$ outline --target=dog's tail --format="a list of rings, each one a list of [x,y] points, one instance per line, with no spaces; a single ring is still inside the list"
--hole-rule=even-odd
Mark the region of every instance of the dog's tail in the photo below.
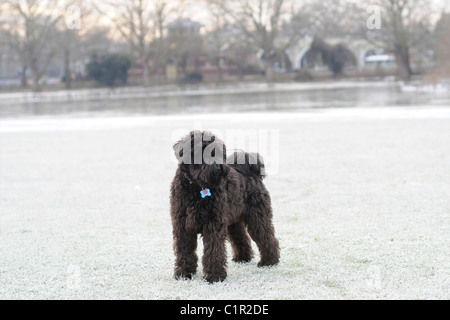
[[[242,151],[237,151],[227,157],[226,161],[230,166],[243,175],[248,176],[252,175],[257,176],[262,179],[265,177],[265,169],[264,162],[262,156],[258,153],[250,153]]]

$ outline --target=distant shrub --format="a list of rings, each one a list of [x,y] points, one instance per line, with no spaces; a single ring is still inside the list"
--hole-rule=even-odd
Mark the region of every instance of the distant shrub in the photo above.
[[[87,67],[88,78],[95,80],[100,84],[112,87],[118,80],[121,84],[125,84],[127,81],[127,77],[128,71],[131,65],[131,61],[128,57],[116,54],[110,54],[99,57],[95,55],[92,56],[91,61],[87,64],[86,69]]]
[[[299,82],[303,82],[312,81],[314,80],[314,78],[311,73],[307,70],[301,69],[295,73],[294,80]]]
[[[182,82],[189,83],[198,83],[203,81],[203,76],[200,72],[196,71],[189,73],[183,78]]]

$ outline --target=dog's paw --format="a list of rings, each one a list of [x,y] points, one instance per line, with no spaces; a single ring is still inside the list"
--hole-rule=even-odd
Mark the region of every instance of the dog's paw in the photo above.
[[[215,274],[213,275],[207,275],[203,278],[209,283],[212,283],[221,282],[225,280],[227,275],[225,274]]]
[[[177,280],[191,280],[195,273],[189,273],[177,272],[176,274],[175,272],[174,278]]]
[[[272,261],[259,261],[257,265],[257,267],[271,267],[277,265],[279,262],[279,260],[276,260]]]
[[[252,257],[251,256],[249,257],[236,257],[232,258],[232,261],[238,263],[243,263],[241,264],[249,263],[251,261]]]

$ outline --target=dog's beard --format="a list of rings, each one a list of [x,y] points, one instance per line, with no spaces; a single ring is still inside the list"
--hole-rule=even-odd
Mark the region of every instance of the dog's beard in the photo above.
[[[203,189],[214,186],[220,183],[221,179],[227,176],[228,172],[228,167],[224,164],[218,164],[214,163],[212,164],[198,164],[182,165],[182,169],[185,173],[187,178],[191,183],[196,185]]]

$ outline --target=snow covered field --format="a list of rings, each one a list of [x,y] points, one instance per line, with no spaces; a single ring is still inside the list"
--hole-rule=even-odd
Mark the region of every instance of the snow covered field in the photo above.
[[[425,106],[406,108],[324,109],[300,113],[262,113],[103,117],[46,117],[0,120],[0,299],[401,299],[450,299],[450,273],[449,239],[450,231],[450,108]],[[229,257],[227,280],[222,283],[211,285],[203,281],[201,264],[193,281],[177,281],[172,278],[174,260],[169,209],[169,187],[176,168],[172,152],[173,134],[200,125],[205,129],[213,128],[223,133],[230,129],[258,130],[265,129],[279,133],[279,163],[277,172],[265,180],[272,197],[275,227],[281,248],[281,262],[277,267],[261,269],[256,267],[258,256],[249,264],[234,264]],[[199,240],[199,256],[203,248]]]

